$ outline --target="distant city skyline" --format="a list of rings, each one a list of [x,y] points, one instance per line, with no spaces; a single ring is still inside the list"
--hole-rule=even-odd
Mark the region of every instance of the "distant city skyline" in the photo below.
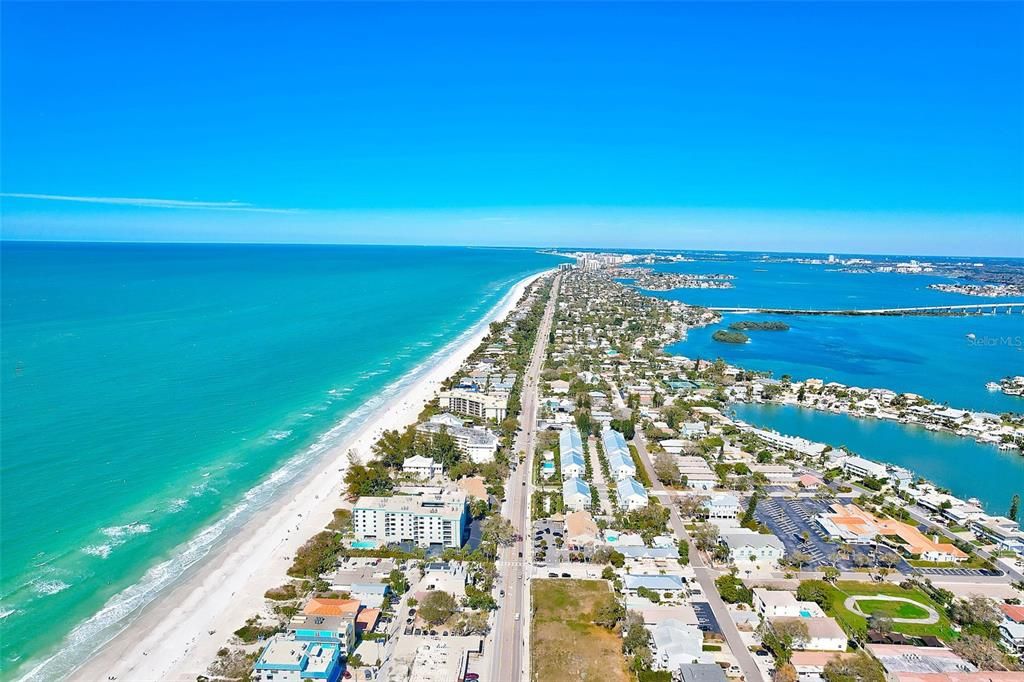
[[[1024,257],[1024,7],[1016,3],[878,3],[429,4],[267,3],[5,3],[2,29],[2,238],[43,240],[369,243],[711,249]]]

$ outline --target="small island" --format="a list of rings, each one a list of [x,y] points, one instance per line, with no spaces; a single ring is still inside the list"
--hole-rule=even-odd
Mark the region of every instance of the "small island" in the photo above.
[[[739,344],[747,343],[749,341],[749,337],[744,333],[737,331],[720,330],[713,332],[712,339],[717,342]]]
[[[736,331],[788,331],[790,328],[788,324],[778,321],[742,321],[729,324],[729,329]]]

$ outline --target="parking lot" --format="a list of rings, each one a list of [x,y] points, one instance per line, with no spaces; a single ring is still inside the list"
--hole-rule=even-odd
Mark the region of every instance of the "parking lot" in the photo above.
[[[790,555],[798,551],[806,553],[812,559],[805,565],[812,569],[831,563],[836,548],[829,540],[815,520],[814,516],[828,508],[824,503],[811,500],[792,500],[773,498],[766,498],[759,501],[755,513],[755,518],[767,526],[785,544],[786,554]]]
[[[533,543],[533,549],[535,560],[535,564],[545,566],[555,566],[568,561],[569,553],[567,549],[557,547],[558,541],[563,538],[564,530],[564,523],[560,521],[555,521],[548,519],[542,519],[534,522],[532,536],[526,540]]]
[[[874,565],[875,550],[870,546],[854,546],[852,556],[839,559],[836,555],[838,546],[829,539],[815,519],[816,515],[828,509],[827,503],[818,500],[767,498],[760,501],[755,512],[756,519],[767,526],[784,544],[788,556],[798,551],[806,553],[812,559],[805,564],[806,569],[814,570],[826,565],[834,565],[842,571],[854,571],[860,566]],[[910,574],[915,570],[900,557],[893,567],[901,573]],[[855,560],[856,555],[862,555],[865,559]],[[890,550],[883,550],[888,556],[894,553]]]
[[[694,601],[692,606],[698,621],[698,628],[703,631],[722,634],[721,628],[708,602],[698,601]]]

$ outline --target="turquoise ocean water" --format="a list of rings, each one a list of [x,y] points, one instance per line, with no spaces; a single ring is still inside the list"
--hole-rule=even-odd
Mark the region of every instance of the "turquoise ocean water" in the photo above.
[[[71,646],[39,672],[40,679],[58,679],[72,661],[115,632],[120,622],[207,553],[314,458],[353,428],[411,371],[476,325],[523,276],[557,265],[559,259],[524,250],[451,248],[385,247],[38,244],[4,242],[2,246],[2,332],[0,427],[0,535],[3,541],[0,587],[0,664],[4,679],[27,673],[62,641]]]

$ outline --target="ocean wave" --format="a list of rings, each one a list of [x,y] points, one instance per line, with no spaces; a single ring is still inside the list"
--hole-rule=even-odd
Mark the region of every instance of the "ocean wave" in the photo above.
[[[105,559],[109,556],[113,549],[113,545],[108,543],[107,544],[93,545],[86,546],[82,549],[83,553],[93,556],[96,556]]]
[[[38,579],[31,582],[31,586],[36,593],[43,596],[53,595],[68,589],[71,585],[61,580],[48,580]]]
[[[284,440],[288,438],[293,434],[293,430],[276,430],[268,433],[267,437],[273,440],[279,441]]]
[[[115,540],[123,540],[138,535],[149,533],[152,529],[150,525],[142,522],[133,522],[128,524],[103,528],[101,532],[110,539]]]
[[[123,629],[122,621],[156,598],[160,592],[174,583],[185,571],[208,555],[227,530],[241,525],[253,512],[273,499],[277,490],[303,473],[306,467],[325,451],[353,432],[394,396],[418,380],[433,366],[472,335],[486,328],[495,316],[489,314],[434,352],[403,376],[378,392],[318,438],[316,442],[289,459],[266,479],[246,493],[241,501],[219,520],[204,529],[177,551],[173,557],[150,568],[138,582],[113,596],[97,613],[76,625],[64,640],[58,652],[37,663],[22,679],[27,680],[47,680],[68,677],[89,656]],[[511,300],[511,290],[490,309],[495,312]],[[349,392],[351,388],[329,391],[333,396]],[[54,586],[62,581],[53,580]]]
[[[5,619],[11,615],[15,614],[18,611],[15,609],[0,609],[0,620]]]
[[[189,500],[185,498],[177,498],[172,500],[169,504],[168,509],[169,513],[176,513],[181,511],[189,504]]]

